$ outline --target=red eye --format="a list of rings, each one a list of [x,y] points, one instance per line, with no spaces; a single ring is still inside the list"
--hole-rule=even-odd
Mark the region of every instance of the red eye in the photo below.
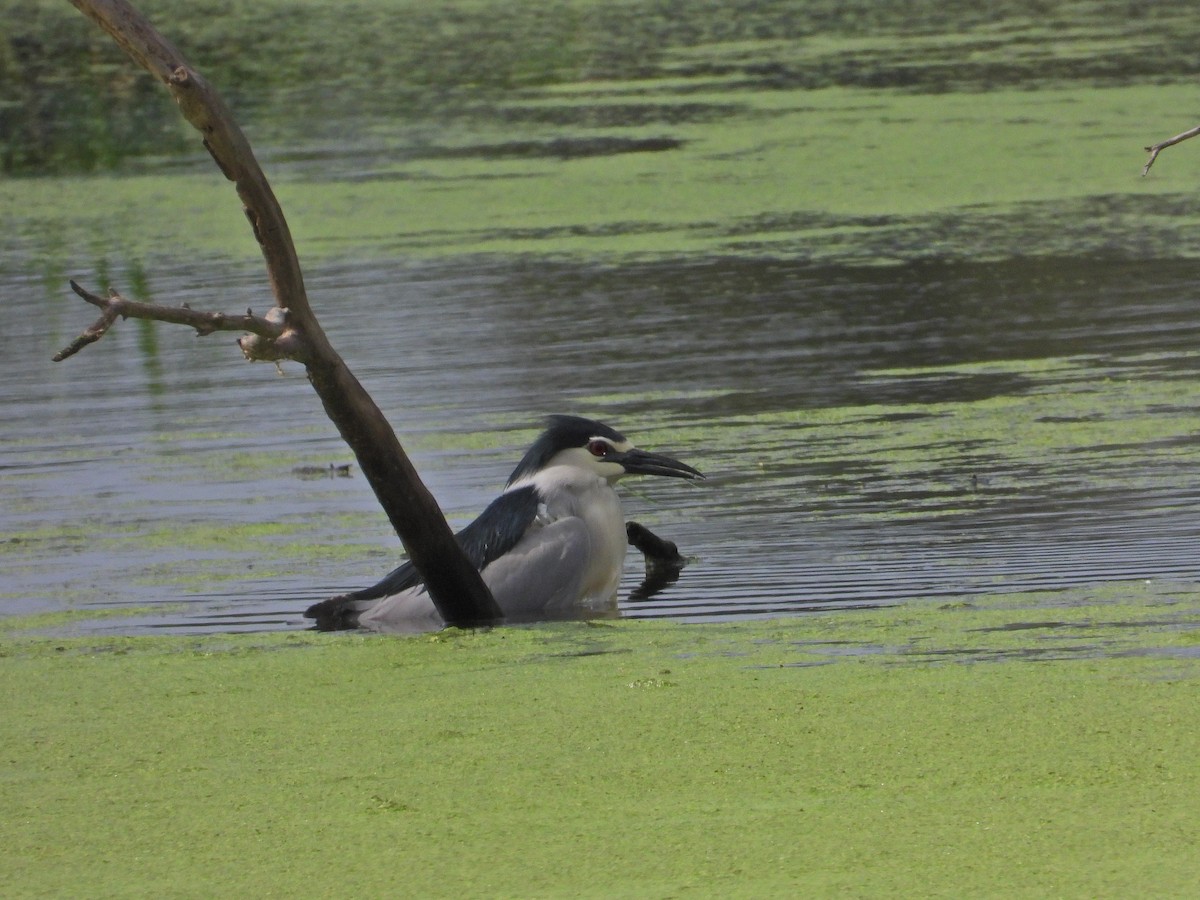
[[[612,451],[611,445],[604,441],[596,439],[591,441],[587,447],[588,451],[594,456],[600,458],[604,457]]]

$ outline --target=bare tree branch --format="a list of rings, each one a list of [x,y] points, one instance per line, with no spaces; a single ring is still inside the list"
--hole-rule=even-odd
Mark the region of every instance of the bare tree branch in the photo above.
[[[208,335],[218,331],[250,332],[251,336],[238,341],[247,359],[258,361],[276,361],[286,358],[301,359],[303,350],[293,338],[295,333],[286,327],[286,311],[275,307],[264,317],[255,316],[249,309],[245,315],[231,315],[196,311],[186,306],[172,307],[129,300],[114,292],[103,298],[91,293],[72,280],[69,285],[76,294],[102,311],[100,318],[69,345],[52,358],[56,362],[64,360],[102,337],[117,318],[137,318],[186,325],[194,328],[199,335]]]
[[[239,342],[249,358],[293,358],[303,363],[326,411],[351,449],[425,584],[441,616],[450,624],[471,625],[497,621],[503,616],[479,574],[467,560],[432,495],[427,491],[380,410],[329,343],[309,304],[296,251],[283,212],[246,139],[220,96],[187,62],[184,56],[126,0],[72,0],[72,4],[109,34],[130,57],[166,85],[187,120],[203,135],[203,143],[224,175],[233,182],[264,257],[276,307],[267,318],[229,316],[131,302],[120,297],[96,298],[76,288],[78,294],[103,309],[101,318],[55,358],[64,359],[103,336],[118,316],[133,315],[218,331],[231,327],[251,331],[251,336]]]
[[[78,352],[88,345],[101,339],[120,314],[116,309],[105,309],[101,316],[68,345],[57,353],[52,359],[56,362],[62,361]]]
[[[1159,143],[1144,148],[1150,155],[1142,170],[1143,177],[1147,174],[1155,161],[1162,150],[1180,143],[1200,134],[1200,125],[1195,127]]]

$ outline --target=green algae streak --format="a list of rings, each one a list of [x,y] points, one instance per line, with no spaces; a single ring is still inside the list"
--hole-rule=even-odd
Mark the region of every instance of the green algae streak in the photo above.
[[[1188,126],[1194,88],[1195,15],[1179,0],[1132,13],[1128,4],[1002,2],[989,4],[811,2],[801,11],[781,0],[737,4],[573,1],[549,4],[362,2],[347,17],[339,4],[294,2],[192,4],[163,0],[145,8],[232,100],[279,194],[304,261],[515,254],[628,260],[689,254],[784,255],[821,262],[885,264],[928,257],[974,260],[1064,254],[1194,256],[1200,233],[1188,175],[1166,158],[1148,180],[1139,176],[1144,146]],[[80,248],[91,248],[100,274],[118,246],[127,265],[153,271],[156,257],[183,249],[203,259],[254,259],[259,252],[228,186],[149,78],[134,79],[113,47],[63,4],[0,2],[15,24],[10,42],[0,41],[0,86],[14,94],[12,133],[29,144],[0,154],[0,170],[77,172],[64,178],[0,179],[0,203],[9,221],[0,255],[34,255],[53,280],[64,267],[78,273]],[[47,71],[18,77],[23,46],[41,47]],[[97,65],[63,75],[54,59],[96,57]],[[87,109],[54,117],[62,93]]]
[[[1130,584],[1046,606],[1038,595],[752,623],[694,626],[660,623],[576,624],[394,639],[306,634],[47,641],[9,638],[0,644],[6,774],[0,781],[6,895],[657,897],[674,896],[1186,896],[1200,888],[1194,861],[1198,820],[1196,594]]]
[[[527,254],[590,259],[656,258],[685,253],[740,255],[783,254],[819,262],[882,264],[929,257],[982,260],[1009,256],[1144,250],[1147,242],[1192,256],[1197,223],[1184,202],[1193,185],[1167,166],[1153,179],[1140,179],[1141,145],[1177,123],[1192,94],[1189,85],[1134,86],[1099,89],[998,90],[981,95],[924,96],[837,88],[752,93],[723,121],[671,125],[679,149],[662,153],[619,153],[579,159],[494,157],[490,150],[503,140],[530,139],[527,131],[467,131],[441,158],[404,159],[402,135],[394,163],[380,162],[362,182],[338,169],[354,160],[331,157],[319,173],[265,160],[303,258],[315,264],[327,259]],[[185,247],[197,256],[254,259],[259,250],[220,174],[201,164],[190,174],[99,175],[60,179],[0,181],[0,207],[13,211],[16,232],[51,236],[64,247],[96,246],[99,258],[118,245],[129,258],[150,260],[170,248]],[[1151,216],[1153,228],[1130,235],[1122,228],[1127,215]],[[567,94],[559,102],[592,107],[596,99]],[[620,96],[628,85],[591,86]],[[146,210],[164,210],[147,229]],[[47,241],[36,241],[38,252],[53,255]],[[1105,202],[1104,218],[1087,205]]]

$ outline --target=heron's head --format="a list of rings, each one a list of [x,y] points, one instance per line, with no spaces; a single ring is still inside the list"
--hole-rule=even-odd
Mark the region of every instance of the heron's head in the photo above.
[[[612,482],[626,475],[654,475],[695,479],[704,477],[699,471],[670,457],[638,449],[619,432],[600,422],[576,416],[556,415],[547,419],[547,428],[532,445],[509,479],[509,485],[553,466],[568,465],[584,469]]]

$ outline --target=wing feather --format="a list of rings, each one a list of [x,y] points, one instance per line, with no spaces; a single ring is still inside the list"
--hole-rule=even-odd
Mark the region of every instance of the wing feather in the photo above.
[[[479,517],[455,535],[472,565],[481,570],[516,546],[537,517],[539,500],[536,490],[532,485],[504,492],[487,507]],[[411,561],[405,561],[373,586],[334,597],[311,606],[303,614],[308,618],[316,619],[318,628],[335,629],[356,627],[360,613],[370,608],[368,603],[408,591],[422,584],[421,578]]]
[[[574,608],[578,604],[590,553],[590,539],[586,523],[579,517],[566,517],[542,526],[532,527],[515,547],[484,570],[484,580],[509,621],[526,621],[553,616],[554,611]]]

